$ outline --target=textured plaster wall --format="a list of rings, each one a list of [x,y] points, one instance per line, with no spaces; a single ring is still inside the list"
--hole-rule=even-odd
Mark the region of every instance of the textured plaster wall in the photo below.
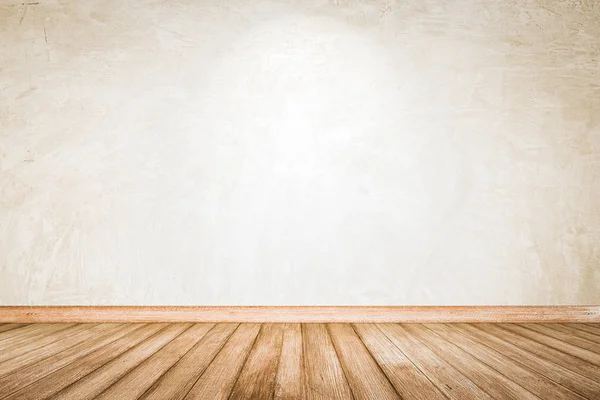
[[[369,1],[115,0],[49,1],[5,0],[0,7],[0,304],[585,304],[600,303],[600,3],[596,1],[437,0]]]

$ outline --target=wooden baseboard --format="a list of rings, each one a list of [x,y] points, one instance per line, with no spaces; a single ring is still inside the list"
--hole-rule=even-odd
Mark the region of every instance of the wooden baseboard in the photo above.
[[[0,306],[0,323],[53,323],[66,322],[87,323],[110,322],[233,322],[262,322],[281,323],[290,322],[313,323],[356,322],[399,323],[450,323],[454,322],[475,323],[491,322],[502,323],[550,322],[561,323],[600,323],[600,306]]]

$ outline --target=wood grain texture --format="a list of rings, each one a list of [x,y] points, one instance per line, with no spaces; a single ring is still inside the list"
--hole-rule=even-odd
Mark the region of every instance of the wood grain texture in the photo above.
[[[544,324],[545,327],[565,333],[571,335],[575,337],[584,339],[595,343],[600,345],[600,335],[599,335],[582,330],[576,328],[570,325],[560,324]]]
[[[357,333],[372,355],[403,399],[412,400],[440,400],[446,398],[439,390],[415,364],[398,348],[389,339],[380,329],[373,324],[355,324],[354,328]]]
[[[484,363],[515,383],[529,391],[542,399],[551,400],[563,399],[578,400],[585,400],[585,397],[577,394],[555,382],[547,379],[542,375],[523,367],[511,359],[492,349],[444,325],[429,324],[425,326],[439,336],[470,354],[475,358]]]
[[[87,375],[128,349],[164,327],[164,325],[158,324],[147,326],[136,324],[125,324],[92,339],[79,344],[30,366],[18,370],[11,375],[0,378],[0,387],[5,395],[14,394],[7,397],[9,399],[35,400],[39,398],[46,398]]]
[[[596,342],[580,337],[570,332],[564,332],[559,329],[554,329],[551,327],[542,325],[534,324],[524,324],[520,325],[526,328],[537,332],[555,339],[569,344],[589,351],[598,354],[598,346]]]
[[[353,399],[352,394],[334,347],[329,336],[326,325],[322,324],[302,324],[303,344],[303,349],[305,366],[306,399]]]
[[[504,339],[500,333],[497,337],[476,325],[460,324],[450,324],[449,327],[458,331],[462,334],[470,337],[512,359],[535,372],[539,373],[552,380],[590,399],[600,398],[600,383],[596,382],[558,364],[552,362],[533,353],[528,351],[528,347],[522,347]]]
[[[439,389],[450,399],[462,400],[463,399],[484,399],[488,400],[493,399],[489,395],[450,364],[445,361],[413,336],[401,326],[396,324],[380,324],[379,327],[388,337]]]
[[[588,332],[593,334],[600,335],[600,324],[570,324],[571,327]]]
[[[337,322],[364,323],[433,323],[456,322],[572,322],[600,322],[600,307],[595,306],[359,306],[2,306],[0,310],[0,322],[12,323],[89,322],[205,322],[220,323],[224,322],[245,323],[332,323]]]
[[[137,399],[162,375],[173,365],[180,359],[213,327],[213,324],[195,324],[136,367],[98,396],[95,399],[101,399],[108,400],[117,398],[121,400],[133,400]]]
[[[281,355],[280,356],[275,388],[274,399],[299,400],[305,399],[304,384],[304,363],[302,350],[303,346],[301,324],[286,324],[284,330]]]
[[[536,330],[530,329],[523,326],[511,324],[507,324],[502,326],[503,328],[511,331],[525,337],[548,346],[557,350],[579,358],[600,367],[600,354],[585,349],[545,334],[541,333]]]
[[[16,337],[9,341],[2,344],[2,353],[0,353],[0,363],[16,356],[46,345],[60,339],[62,337],[76,331],[83,326],[76,327],[75,324],[49,324],[44,325],[44,329],[25,335]],[[62,332],[61,335],[54,335],[53,332]]]
[[[102,324],[100,325],[81,325],[72,327],[68,332],[63,331],[57,332],[55,336],[59,336],[59,338],[46,346],[25,352],[4,362],[0,363],[0,377],[8,374],[18,369],[33,364],[51,356],[62,352],[80,343],[88,340],[106,331],[113,329],[117,325],[111,324]]]
[[[542,358],[552,362],[595,381],[600,375],[600,368],[581,359],[529,338],[518,334],[506,328],[506,325],[484,324],[473,325],[497,337],[498,337],[532,353],[537,355]]]
[[[139,399],[149,399],[158,400],[162,399],[179,400],[184,398],[221,349],[238,326],[237,324],[218,324],[201,339],[191,350],[148,389]]]
[[[389,399],[391,400],[400,399],[398,394],[386,376],[366,348],[350,324],[329,324],[328,328],[331,339],[353,394],[354,399]]]
[[[233,399],[392,399],[425,400],[457,399],[594,400],[600,398],[600,367],[573,354],[573,348],[600,355],[600,344],[575,334],[594,335],[571,325],[449,324],[272,324],[151,323],[75,325],[60,329],[49,329],[49,325],[41,325],[38,330],[21,328],[25,338],[45,332],[36,339],[46,345],[34,348],[17,334],[10,340],[25,352],[0,363],[0,400],[75,399]],[[554,347],[540,342],[551,340]],[[585,343],[585,348],[575,345]]]
[[[273,399],[275,390],[275,381],[281,352],[284,328],[281,324],[264,324],[245,363],[229,398],[230,400],[245,399]]]
[[[227,399],[237,379],[248,354],[253,346],[260,330],[260,325],[256,324],[245,324],[239,326],[236,330],[230,337],[228,341],[198,380],[184,399]],[[216,386],[214,382],[220,382]]]
[[[16,323],[6,323],[0,325],[0,333],[19,328],[26,326],[26,324]]]
[[[518,400],[522,399],[533,400],[537,399],[536,396],[467,352],[421,325],[405,325],[404,328],[443,359],[457,369],[465,376],[480,387],[484,388],[487,393],[493,397],[499,399],[509,399]]]
[[[23,327],[17,330],[10,330],[0,334],[0,346],[6,349],[11,347],[13,343],[22,342],[26,342],[43,333],[53,329],[57,331],[73,325],[71,324],[55,323],[57,324],[31,324]]]
[[[54,399],[71,399],[76,400],[91,399],[95,398],[103,391],[140,363],[141,363],[184,331],[189,328],[190,324],[178,324],[174,325],[169,325],[141,343],[128,350],[114,359],[103,365],[86,376],[63,389],[49,398]]]

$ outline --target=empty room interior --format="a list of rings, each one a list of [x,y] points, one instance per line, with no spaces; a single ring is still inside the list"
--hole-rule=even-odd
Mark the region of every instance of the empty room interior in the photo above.
[[[600,400],[600,0],[1,0],[0,5],[0,400],[83,399],[217,399]]]

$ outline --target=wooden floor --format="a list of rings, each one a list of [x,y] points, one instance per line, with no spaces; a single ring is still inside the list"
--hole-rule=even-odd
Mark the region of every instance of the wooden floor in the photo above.
[[[243,399],[529,399],[600,399],[600,324],[310,324],[156,324],[0,324],[0,399],[7,399]]]

